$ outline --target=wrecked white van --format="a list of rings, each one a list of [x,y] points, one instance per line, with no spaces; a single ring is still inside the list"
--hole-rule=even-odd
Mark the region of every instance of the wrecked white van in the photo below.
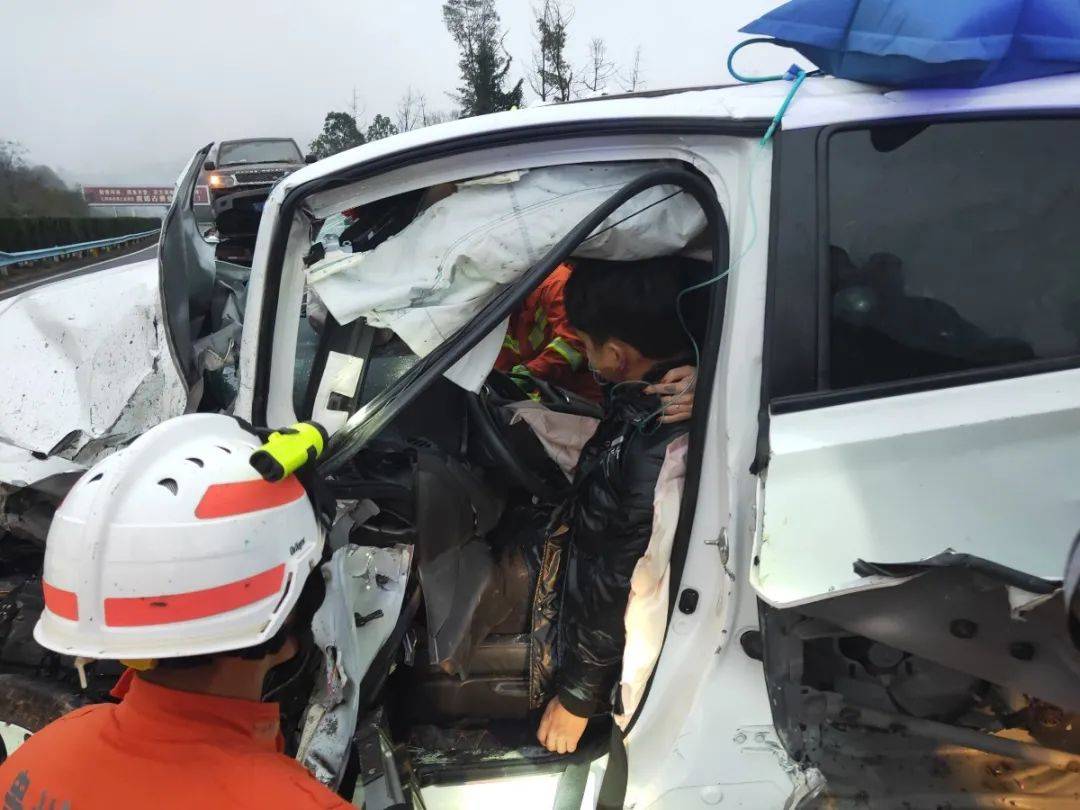
[[[250,272],[218,270],[187,224],[197,154],[166,223],[161,254],[161,311],[169,365],[184,391],[161,396],[161,418],[191,407],[226,408],[257,424],[280,425],[311,417],[335,429],[324,465],[340,500],[326,600],[314,627],[319,653],[299,662],[271,688],[282,701],[292,750],[319,778],[367,807],[627,806],[631,808],[849,806],[1070,806],[1080,788],[1080,664],[1067,639],[1059,584],[1068,547],[1080,524],[1080,282],[1072,236],[1080,206],[1080,77],[1071,75],[971,91],[885,91],[832,78],[807,78],[773,139],[761,138],[789,89],[786,83],[639,94],[502,113],[406,133],[331,157],[285,178],[266,200]],[[684,251],[712,263],[711,305],[675,529],[651,561],[653,611],[627,613],[636,669],[624,672],[619,734],[598,726],[575,755],[554,756],[538,746],[530,666],[531,584],[520,571],[497,583],[496,549],[507,531],[542,530],[545,510],[566,487],[556,448],[493,368],[509,312],[558,264],[577,255],[622,259]],[[47,509],[48,497],[3,466],[5,519],[12,528],[12,503]],[[33,621],[32,565],[23,563],[2,621]],[[518,609],[497,617],[476,615],[483,591],[497,585],[521,596]],[[580,420],[593,415],[571,396],[547,389],[544,411]],[[37,463],[78,465],[79,456],[35,445]],[[19,412],[5,412],[0,436],[17,445]],[[33,671],[64,675],[44,656]],[[36,541],[23,526],[20,549]]]

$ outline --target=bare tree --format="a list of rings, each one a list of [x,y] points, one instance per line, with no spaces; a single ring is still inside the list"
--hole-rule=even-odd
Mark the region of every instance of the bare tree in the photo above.
[[[615,74],[616,70],[614,63],[608,60],[606,45],[602,38],[593,38],[590,43],[588,64],[582,74],[581,85],[592,93],[601,93],[606,87],[608,80]]]
[[[543,35],[538,26],[535,37],[537,41],[537,49],[532,52],[532,73],[527,74],[527,80],[530,87],[542,102],[548,101],[550,94],[547,66],[550,58],[550,48],[549,41]],[[535,19],[539,22],[543,15],[534,6],[533,11]]]
[[[423,122],[426,100],[422,93],[416,93],[410,85],[399,101],[395,115],[395,123],[399,132],[406,132],[427,125]]]
[[[645,89],[645,82],[642,64],[642,46],[638,45],[635,50],[633,62],[631,67],[627,73],[621,77],[621,83],[624,90],[628,92],[633,92]]]
[[[437,110],[429,109],[424,102],[421,108],[421,126],[428,126],[462,118],[460,111],[452,109],[450,110]]]
[[[425,94],[414,90],[410,85],[399,100],[394,115],[394,125],[398,132],[404,132],[456,119],[461,117],[460,111],[454,109],[446,110],[438,110],[431,108]]]
[[[536,30],[537,49],[533,54],[533,71],[529,78],[530,86],[541,100],[567,101],[573,96],[575,71],[565,57],[567,30],[573,18],[573,8],[559,0],[544,0],[543,7],[533,7]]]
[[[357,87],[354,85],[352,89],[352,100],[349,109],[355,125],[358,128],[366,110],[366,105],[362,103]]]

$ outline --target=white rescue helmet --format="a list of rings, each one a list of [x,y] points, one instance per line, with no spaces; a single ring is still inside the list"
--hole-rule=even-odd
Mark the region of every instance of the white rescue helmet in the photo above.
[[[45,607],[33,636],[44,647],[63,654],[101,659],[155,659],[198,655],[247,648],[268,640],[280,629],[298,599],[306,579],[320,562],[324,541],[323,532],[307,494],[294,475],[272,484],[259,476],[248,461],[261,442],[229,416],[193,413],[164,422],[85,472],[55,513],[47,538],[43,578]]]

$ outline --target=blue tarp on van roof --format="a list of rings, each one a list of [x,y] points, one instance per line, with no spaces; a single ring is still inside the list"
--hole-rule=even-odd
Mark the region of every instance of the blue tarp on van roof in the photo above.
[[[793,0],[745,26],[741,31],[773,37],[778,43],[798,50],[822,70],[834,76],[893,87],[976,87],[1080,71],[1080,0]]]

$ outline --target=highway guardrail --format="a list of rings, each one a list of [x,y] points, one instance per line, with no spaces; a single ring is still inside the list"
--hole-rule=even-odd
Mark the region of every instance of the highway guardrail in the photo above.
[[[107,238],[93,241],[18,252],[6,252],[0,251],[0,275],[7,275],[6,267],[47,259],[53,259],[76,253],[92,250],[113,247],[128,242],[148,237],[159,233],[161,228],[139,233]]]

